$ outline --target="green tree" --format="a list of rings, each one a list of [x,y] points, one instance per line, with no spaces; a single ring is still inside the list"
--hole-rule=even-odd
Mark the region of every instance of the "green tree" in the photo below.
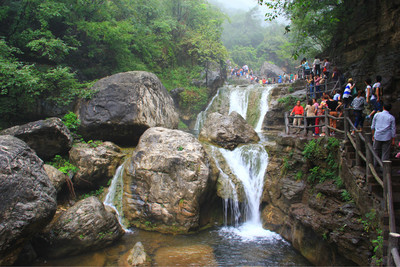
[[[291,40],[294,44],[292,54],[296,58],[301,54],[314,54],[325,50],[329,45],[338,28],[340,22],[346,20],[346,11],[345,1],[339,0],[322,0],[318,1],[308,0],[298,0],[288,1],[280,0],[268,1],[258,0],[259,4],[263,4],[269,7],[270,11],[265,14],[268,21],[277,18],[281,13],[291,21],[290,25],[286,26],[286,32],[290,32],[290,36]]]

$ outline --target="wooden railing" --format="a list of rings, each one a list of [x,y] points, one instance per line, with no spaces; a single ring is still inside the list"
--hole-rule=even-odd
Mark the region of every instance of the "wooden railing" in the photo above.
[[[365,137],[359,132],[357,130],[348,116],[347,115],[345,123],[349,125],[351,130],[355,132],[354,138],[348,131],[345,137],[350,141],[356,152],[356,166],[362,166],[364,161],[366,172],[367,181],[371,183],[373,179],[382,186],[383,192],[383,198],[384,212],[389,215],[389,233],[386,240],[388,241],[387,260],[387,265],[391,266],[395,265],[400,267],[400,262],[398,242],[400,236],[397,232],[396,226],[395,215],[393,200],[392,181],[391,177],[392,169],[392,162],[387,160],[383,161],[380,158],[375,152],[372,145],[373,141],[371,133],[364,133]],[[379,175],[375,168],[376,165],[382,169],[382,176]],[[362,142],[365,147],[365,154],[362,150]],[[348,113],[347,109],[344,113]]]
[[[303,134],[307,136],[307,130],[319,127],[323,130],[325,135],[329,137],[330,131],[343,134],[346,132],[343,130],[331,127],[329,122],[333,119],[337,121],[344,121],[345,117],[338,117],[330,115],[329,114],[328,110],[325,110],[325,114],[323,115],[306,117],[305,115],[301,117],[291,116],[289,116],[289,112],[285,112],[285,130],[286,134],[290,134],[290,130],[293,128],[294,129],[298,129],[303,130]],[[303,125],[301,126],[296,126],[292,124],[290,124],[289,119],[293,119],[295,118],[302,118],[303,120]],[[316,118],[320,118],[321,120],[319,124],[318,125],[314,125],[308,126],[307,123],[307,119],[314,119]]]
[[[317,127],[325,127],[325,136],[329,136],[330,131],[336,132],[344,134],[344,139],[350,142],[355,151],[355,164],[358,166],[365,166],[367,182],[370,183],[375,180],[382,188],[383,192],[383,203],[384,212],[389,215],[389,235],[384,237],[388,241],[387,260],[386,264],[390,266],[400,266],[400,259],[398,242],[400,238],[400,234],[397,233],[394,208],[393,200],[392,183],[391,175],[392,169],[392,161],[382,161],[378,155],[374,151],[373,146],[372,133],[366,133],[363,134],[356,129],[349,116],[349,109],[345,109],[344,116],[340,118],[328,115],[328,111],[325,111],[325,115],[309,117],[302,116],[304,124],[301,126],[297,126],[291,125],[289,119],[299,118],[300,117],[290,116],[288,112],[285,113],[285,130],[286,134],[290,134],[290,129],[302,129],[305,136],[307,133],[307,129],[311,129]],[[324,119],[322,123],[318,125],[307,126],[306,118],[319,118]],[[331,127],[329,124],[329,119],[334,119],[339,121],[343,121],[343,130]],[[379,167],[383,170],[381,175],[379,175],[375,167]],[[349,133],[354,131],[354,136]]]
[[[335,81],[327,79],[325,79],[324,83],[320,84],[318,88],[319,88],[318,93],[317,91],[317,87],[315,84],[311,86],[312,85],[308,84],[306,86],[306,100],[308,101],[309,99],[318,98],[317,95],[317,94],[321,94],[322,96],[322,93],[332,94],[334,91],[341,88],[341,84],[340,84],[339,80]]]

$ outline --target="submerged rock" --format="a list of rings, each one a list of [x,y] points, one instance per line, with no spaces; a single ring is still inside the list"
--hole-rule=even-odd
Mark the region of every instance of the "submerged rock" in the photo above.
[[[134,266],[141,265],[145,263],[147,259],[147,255],[141,242],[137,242],[134,247],[130,250],[129,255],[127,260],[130,266]]]
[[[241,115],[234,111],[230,115],[226,116],[216,112],[209,115],[206,120],[200,133],[199,138],[200,140],[209,142],[228,149],[232,150],[240,144],[255,142],[257,142],[260,140],[257,134],[251,125],[249,125],[246,121]]]
[[[210,246],[204,245],[193,245],[189,246],[165,247],[158,249],[155,256],[155,261],[157,265],[162,266],[177,266],[175,265],[184,266],[218,266],[217,262],[214,255],[213,250]]]
[[[123,236],[124,232],[119,223],[115,213],[111,210],[107,210],[97,197],[90,197],[80,201],[63,213],[44,230],[34,241],[34,246],[37,252],[41,255],[45,255],[50,258],[55,258],[79,254],[88,251],[92,251],[106,247]]]
[[[0,136],[0,244],[0,265],[12,265],[17,258],[18,254],[27,241],[34,235],[42,230],[52,218],[56,210],[56,191],[50,181],[43,167],[43,162],[26,143],[17,138],[8,135]]]
[[[211,182],[211,169],[208,157],[200,142],[191,134],[181,131],[156,127],[148,130],[144,133],[132,157],[130,164],[126,164],[124,172],[124,216],[130,224],[141,228],[166,232],[188,232],[199,228],[200,207],[206,199],[206,195],[214,185]]]
[[[110,142],[95,143],[94,141],[93,145],[84,143],[77,144],[69,151],[71,163],[75,165],[79,170],[74,176],[73,180],[75,188],[94,189],[98,188],[101,186],[106,186],[107,182],[113,177],[117,168],[122,162],[124,155],[119,147]]]
[[[41,159],[46,160],[52,159],[56,155],[66,154],[72,146],[73,139],[71,133],[59,118],[50,118],[45,120],[41,120],[10,128],[2,131],[1,135],[12,135],[26,142],[36,153]]]
[[[131,71],[117,74],[101,79],[93,86],[92,90],[96,91],[95,95],[89,100],[83,100],[79,105],[79,117],[81,121],[81,125],[80,130],[83,136],[89,139],[97,139],[116,142],[118,144],[123,144],[136,145],[140,137],[147,128],[159,126],[169,128],[178,128],[179,116],[175,110],[173,101],[169,94],[156,75],[148,72],[138,71]]]

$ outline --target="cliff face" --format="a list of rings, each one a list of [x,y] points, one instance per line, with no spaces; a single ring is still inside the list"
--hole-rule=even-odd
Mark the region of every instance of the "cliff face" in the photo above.
[[[318,266],[323,265],[341,266],[354,265],[364,266],[369,265],[369,259],[373,254],[370,240],[376,238],[372,232],[367,230],[363,222],[364,214],[378,205],[368,196],[368,192],[358,187],[355,183],[355,175],[344,162],[339,152],[335,156],[335,162],[339,163],[341,167],[340,175],[346,185],[347,190],[339,189],[336,182],[328,179],[323,182],[310,182],[311,174],[307,171],[311,168],[310,161],[305,159],[302,153],[308,140],[304,138],[279,134],[271,144],[266,146],[269,156],[269,164],[264,187],[262,217],[265,227],[279,233],[295,247],[305,257],[312,263]],[[348,193],[352,200],[344,200],[342,196]],[[321,167],[317,177],[321,177],[325,168]],[[321,156],[320,162],[321,166],[327,161]],[[322,140],[322,144],[327,141]]]
[[[353,77],[359,88],[364,88],[364,78],[370,77],[373,81],[377,75],[383,76],[384,100],[394,103],[399,100],[400,90],[400,0],[362,0],[358,1],[346,1],[348,14],[344,15],[348,18],[342,21],[342,24],[326,54],[329,54],[333,65],[338,67],[345,72],[346,77]],[[392,112],[397,115],[400,110],[399,106]]]

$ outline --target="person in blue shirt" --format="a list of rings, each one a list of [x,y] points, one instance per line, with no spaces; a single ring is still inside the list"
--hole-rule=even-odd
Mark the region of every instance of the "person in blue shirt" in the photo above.
[[[391,104],[384,104],[383,111],[378,113],[374,116],[372,121],[371,128],[373,136],[373,147],[376,154],[380,157],[382,161],[389,160],[390,156],[390,149],[392,144],[394,147],[395,141],[396,131],[395,118],[389,112],[391,109]]]

